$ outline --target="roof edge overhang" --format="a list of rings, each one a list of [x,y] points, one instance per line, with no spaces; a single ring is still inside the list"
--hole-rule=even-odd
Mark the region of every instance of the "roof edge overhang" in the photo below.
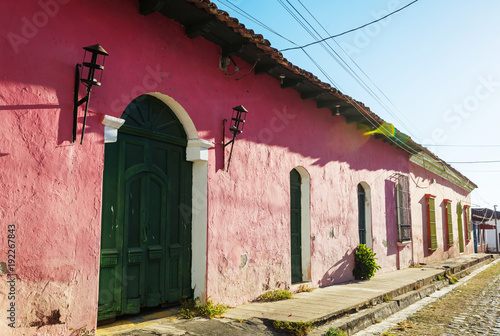
[[[428,152],[421,152],[410,157],[410,162],[411,162],[445,179],[470,193],[478,186],[475,184],[466,177],[459,172],[444,161],[440,160],[438,157],[427,151]]]

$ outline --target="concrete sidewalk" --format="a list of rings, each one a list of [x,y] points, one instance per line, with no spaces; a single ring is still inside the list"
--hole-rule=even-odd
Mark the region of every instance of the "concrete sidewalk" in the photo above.
[[[256,302],[244,304],[231,309],[223,315],[227,318],[245,320],[253,318],[269,320],[314,322],[314,326],[319,326],[337,319],[345,320],[337,326],[348,331],[350,334],[374,323],[417,301],[435,291],[447,285],[448,281],[445,277],[446,274],[451,274],[459,278],[466,273],[494,260],[495,256],[490,254],[474,254],[428,264],[417,268],[410,268],[377,275],[369,281],[356,281],[317,289],[311,292],[306,292],[295,294],[293,299],[274,302]],[[379,305],[381,309],[373,309]]]
[[[178,316],[179,308],[173,308],[153,314],[147,314],[132,316],[109,325],[99,327],[96,334],[101,336],[138,335],[279,335],[271,328],[269,322],[275,321],[314,322],[315,329],[310,332],[311,336],[321,336],[331,327],[346,330],[350,335],[386,318],[449,284],[446,274],[459,278],[496,259],[499,255],[485,254],[473,254],[407,269],[377,275],[369,281],[356,281],[313,290],[315,291],[295,294],[293,299],[268,303],[260,302],[247,303],[230,309],[222,316],[226,318],[210,320],[199,318],[192,320],[183,320]],[[250,328],[244,331],[244,327]]]

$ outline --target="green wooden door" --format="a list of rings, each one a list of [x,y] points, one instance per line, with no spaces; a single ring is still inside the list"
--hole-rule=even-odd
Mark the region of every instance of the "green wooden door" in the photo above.
[[[291,267],[292,283],[294,283],[302,281],[302,269],[301,262],[302,264],[301,241],[301,179],[300,175],[296,169],[293,169],[290,173],[291,218]]]
[[[358,184],[358,226],[359,240],[359,244],[366,244],[366,194],[364,189],[361,184]]]
[[[190,280],[191,268],[191,163],[185,160],[186,137],[182,126],[170,109],[157,99],[149,96],[141,96],[132,102],[122,116],[127,122],[120,130],[117,142],[106,144],[103,189],[100,286],[99,291],[99,320],[108,319],[118,315],[138,313],[142,307],[153,307],[165,303],[178,301],[184,296],[191,296]]]

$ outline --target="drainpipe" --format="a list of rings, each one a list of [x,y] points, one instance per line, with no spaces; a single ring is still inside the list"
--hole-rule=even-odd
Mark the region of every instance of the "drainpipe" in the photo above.
[[[498,231],[497,220],[496,209],[497,205],[494,205],[494,210],[495,224],[495,228],[496,244],[496,251],[498,254],[499,250]]]

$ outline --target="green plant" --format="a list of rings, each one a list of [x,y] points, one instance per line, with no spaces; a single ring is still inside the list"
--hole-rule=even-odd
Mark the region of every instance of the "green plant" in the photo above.
[[[311,329],[314,322],[313,321],[307,322],[300,321],[298,322],[287,322],[277,320],[273,322],[273,326],[277,331],[282,332],[293,335],[301,336],[302,335],[307,335],[307,334]]]
[[[181,308],[180,312],[181,316],[185,319],[190,319],[198,315],[196,306],[195,302],[191,299],[183,299],[181,302]]]
[[[447,278],[450,284],[454,284],[454,283],[458,282],[458,281],[457,277],[450,275],[446,275]]]
[[[211,319],[211,318],[220,316],[221,315],[230,307],[221,303],[218,303],[214,304],[212,300],[208,299],[205,304],[201,305],[199,305],[199,309],[200,315],[204,316]]]
[[[294,296],[293,295],[289,290],[277,289],[276,290],[272,290],[264,293],[259,296],[258,300],[268,302],[272,301],[276,301],[290,299]]]
[[[325,336],[345,336],[347,335],[346,331],[341,330],[336,328],[331,327],[324,335]]]
[[[95,336],[95,331],[94,329],[90,330],[87,330],[86,327],[83,327],[78,329],[70,328],[70,331],[72,331],[71,336]]]
[[[364,244],[359,244],[355,252],[355,266],[353,270],[353,274],[356,280],[367,280],[373,277],[378,269],[382,269],[376,263],[375,253]]]
[[[442,275],[438,275],[437,278],[440,282],[441,281],[445,279]]]
[[[391,299],[391,297],[387,294],[383,297],[383,301],[385,302],[389,302]]]
[[[296,292],[296,293],[307,292],[311,292],[316,288],[312,288],[307,284],[301,284],[298,288]]]
[[[203,316],[209,318],[217,317],[223,314],[229,307],[229,306],[219,303],[214,304],[212,300],[209,298],[204,305],[198,300],[194,301],[191,299],[183,300],[181,303],[181,316],[186,319],[190,319],[196,316]]]

